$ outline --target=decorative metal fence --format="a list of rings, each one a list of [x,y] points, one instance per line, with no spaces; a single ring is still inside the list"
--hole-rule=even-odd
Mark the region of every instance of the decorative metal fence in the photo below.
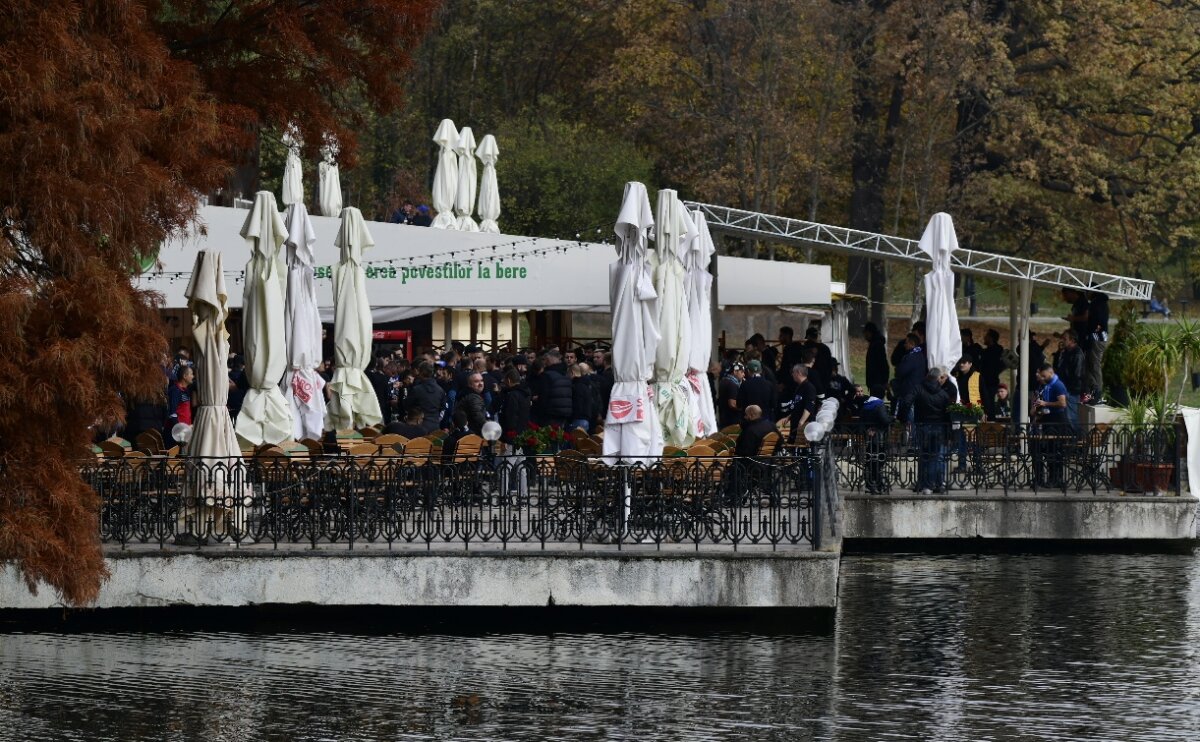
[[[570,451],[553,456],[489,459],[453,464],[397,456],[239,459],[153,458],[104,460],[85,469],[84,476],[101,498],[100,528],[103,542],[118,544],[310,544],[413,544],[434,547],[525,544],[587,546],[671,545],[709,546],[819,547],[822,490],[832,485],[818,464],[824,451],[805,451],[764,460],[733,458],[670,458],[620,467]]]
[[[888,494],[909,492],[992,491],[1070,492],[1160,494],[1179,493],[1183,463],[1181,433],[1174,427],[1142,427],[1097,425],[1076,431],[1064,426],[980,423],[963,425],[895,425],[885,428],[852,425],[840,427],[830,436],[840,489],[845,493]]]

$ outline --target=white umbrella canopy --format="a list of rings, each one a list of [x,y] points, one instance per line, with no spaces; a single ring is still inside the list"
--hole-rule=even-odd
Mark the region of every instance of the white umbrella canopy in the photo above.
[[[840,299],[833,302],[830,315],[831,331],[831,352],[834,358],[839,361],[841,374],[853,382],[853,378],[849,358],[849,324],[850,302],[844,299]]]
[[[288,439],[293,431],[291,411],[279,388],[279,383],[288,365],[284,326],[285,269],[279,251],[288,234],[271,191],[259,191],[241,232],[251,251],[251,260],[246,264],[243,300],[243,342],[249,386],[235,429],[239,436],[253,444],[275,444]]]
[[[458,174],[455,207],[457,217],[456,228],[461,231],[475,232],[480,231],[479,227],[471,216],[475,203],[477,184],[477,173],[474,152],[476,144],[471,127],[462,127],[455,150],[458,158]]]
[[[443,119],[432,140],[440,147],[439,159],[435,170],[432,194],[433,207],[438,213],[430,226],[437,228],[448,229],[456,229],[456,219],[454,213],[454,206],[457,195],[458,175],[458,157],[454,150],[459,140],[459,133],[451,119]]]
[[[365,371],[369,363],[372,344],[372,321],[366,286],[366,277],[362,265],[363,253],[375,245],[359,209],[347,206],[342,212],[340,229],[334,245],[340,249],[341,259],[334,273],[335,332],[334,338],[336,367],[330,384],[331,394],[325,421],[325,430],[349,429],[375,425],[382,421],[378,400]]]
[[[328,161],[322,161],[319,165],[319,205],[323,216],[337,216],[341,212],[343,201],[342,192],[340,184],[340,170],[336,162]]]
[[[488,133],[474,153],[484,165],[480,185],[477,210],[480,220],[479,228],[481,232],[499,233],[498,219],[501,213],[501,205],[495,166],[499,156],[498,146],[494,136]]]
[[[299,154],[301,144],[295,131],[290,127],[281,139],[288,149],[282,181],[282,202],[285,206],[295,203],[303,203],[304,199],[303,192],[302,165]]]
[[[666,442],[676,446],[689,446],[695,439],[696,424],[692,414],[691,386],[685,380],[691,356],[691,333],[683,258],[697,235],[696,226],[674,190],[664,189],[659,191],[655,225],[654,286],[659,298],[659,331],[663,337],[657,348],[655,363],[655,401]]]
[[[225,322],[228,317],[228,294],[225,287],[221,253],[202,249],[197,255],[195,266],[185,293],[192,316],[192,333],[195,344],[196,380],[199,404],[194,413],[191,439],[187,445],[188,456],[203,458],[205,468],[194,470],[185,480],[187,506],[181,509],[181,532],[202,534],[215,514],[204,509],[203,504],[231,507],[233,495],[245,496],[243,478],[237,470],[241,463],[240,447],[227,405],[229,379],[228,375],[229,337]]]
[[[615,226],[617,259],[609,268],[609,282],[613,345],[612,349],[614,382],[606,415],[603,453],[609,463],[619,461],[629,463],[642,459],[661,456],[663,443],[660,425],[650,392],[649,381],[653,376],[654,359],[660,338],[657,325],[657,299],[647,258],[649,233],[655,224],[645,185],[631,181],[626,185],[620,212]]]
[[[929,255],[933,263],[933,268],[924,278],[927,311],[926,324],[926,351],[929,367],[940,367],[948,373],[954,369],[962,354],[961,334],[954,299],[954,276],[950,267],[951,253],[959,247],[951,217],[945,213],[936,213],[931,219],[919,243],[919,249]]]
[[[695,436],[704,437],[716,432],[717,424],[711,388],[707,380],[707,371],[712,349],[711,289],[712,276],[707,269],[716,250],[704,214],[697,209],[691,214],[698,236],[693,240],[685,257],[686,282],[691,340],[687,379],[691,389],[693,404],[693,418],[696,422]]]
[[[316,299],[314,250],[316,234],[304,203],[288,206],[285,216],[288,237],[286,241],[288,270],[285,312],[285,335],[289,362],[281,386],[293,414],[293,439],[320,439],[323,430],[326,407],[323,390],[326,383],[316,371],[322,360],[321,323]]]

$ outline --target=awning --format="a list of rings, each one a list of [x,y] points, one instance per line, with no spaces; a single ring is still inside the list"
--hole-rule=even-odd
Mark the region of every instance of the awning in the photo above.
[[[394,321],[427,314],[444,307],[460,309],[609,311],[607,274],[615,255],[613,245],[418,227],[377,222],[366,223],[377,244],[365,259],[368,295],[374,322]],[[829,305],[833,288],[829,266],[760,260],[721,256],[718,263],[720,307],[739,306]],[[139,286],[163,293],[165,309],[187,307],[184,293],[197,251],[206,249],[226,254],[225,266],[240,266],[245,249],[239,233],[246,210],[208,206],[199,211],[206,234],[193,233],[166,243],[160,253],[161,272],[142,275]],[[332,321],[332,269],[339,257],[334,242],[340,222],[336,218],[312,216],[317,238],[315,250],[317,297],[323,321]],[[242,291],[234,289],[228,305],[240,308]],[[239,270],[232,270],[227,277],[237,285]]]

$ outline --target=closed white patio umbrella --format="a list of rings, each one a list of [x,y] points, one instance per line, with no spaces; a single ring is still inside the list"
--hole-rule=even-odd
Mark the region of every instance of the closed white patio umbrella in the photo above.
[[[431,225],[435,228],[450,229],[456,228],[456,221],[454,207],[457,194],[458,172],[458,158],[454,150],[459,140],[459,133],[451,119],[443,119],[432,140],[440,147],[439,159],[435,170],[432,194],[433,207],[438,213]]]
[[[927,309],[926,326],[926,351],[929,367],[940,367],[948,373],[954,369],[962,354],[961,334],[954,299],[954,276],[950,267],[951,253],[959,248],[951,217],[945,213],[936,213],[931,219],[919,242],[919,249],[929,255],[933,263],[933,269],[924,276]]]
[[[271,191],[259,191],[241,232],[251,251],[251,258],[246,265],[243,299],[243,341],[249,386],[235,428],[239,436],[254,445],[279,443],[290,438],[293,429],[291,411],[278,386],[288,365],[284,327],[285,267],[279,251],[288,234]]]
[[[612,350],[614,382],[606,415],[603,453],[608,463],[632,463],[644,458],[661,456],[663,443],[660,425],[650,391],[650,381],[653,377],[655,353],[660,339],[657,326],[657,299],[647,258],[649,233],[655,225],[645,186],[637,181],[626,184],[620,212],[615,226],[617,259],[609,268],[610,305],[612,316]]]
[[[841,374],[849,381],[854,381],[849,360],[849,324],[850,302],[845,299],[838,299],[832,303],[830,315],[831,329],[831,338],[830,349],[833,357],[839,361]]]
[[[471,127],[463,127],[460,133],[458,142],[455,149],[458,159],[458,173],[455,209],[457,217],[456,228],[461,231],[476,232],[481,231],[471,215],[475,204],[477,185],[477,173],[474,152],[476,144]]]
[[[689,445],[695,440],[695,425],[690,384],[685,380],[691,356],[691,329],[685,285],[684,255],[697,235],[695,225],[673,189],[659,190],[655,225],[654,286],[659,298],[659,329],[662,339],[658,346],[655,361],[655,400],[666,443],[682,447]]]
[[[286,241],[288,270],[285,312],[285,333],[289,363],[281,385],[293,417],[293,439],[300,440],[307,438],[319,440],[323,431],[326,406],[323,392],[325,383],[317,371],[322,359],[321,325],[317,303],[314,275],[315,264],[314,249],[316,241],[315,231],[304,204],[299,202],[288,207],[284,217],[289,237]]]
[[[288,149],[282,181],[281,201],[285,206],[295,203],[304,203],[303,191],[302,165],[299,153],[302,145],[294,128],[290,127],[281,139]]]
[[[343,206],[343,200],[340,182],[340,171],[336,159],[340,148],[335,138],[327,134],[322,149],[322,161],[318,167],[319,178],[318,195],[319,207],[322,215],[330,217],[337,217],[340,213]]]
[[[693,404],[693,418],[696,422],[695,435],[699,438],[714,434],[717,429],[715,406],[707,376],[707,372],[712,350],[711,292],[712,288],[712,277],[707,268],[716,250],[703,213],[697,210],[691,213],[696,227],[697,237],[692,242],[685,258],[686,282],[691,340],[687,380],[691,388]]]
[[[342,212],[340,229],[334,245],[340,249],[341,258],[334,273],[335,335],[335,371],[330,385],[331,393],[325,423],[325,430],[341,430],[376,425],[382,421],[378,400],[365,371],[369,363],[372,344],[372,321],[366,286],[366,277],[362,265],[363,253],[375,245],[359,209],[347,206]]]
[[[229,509],[247,494],[239,468],[242,462],[240,448],[228,408],[228,378],[229,334],[225,326],[229,311],[220,252],[203,250],[198,253],[185,295],[192,315],[192,334],[195,344],[196,380],[199,405],[195,408],[191,436],[187,446],[188,456],[202,459],[185,480],[185,495],[179,518],[179,532],[203,537],[217,525],[213,522],[221,513],[210,508],[221,505],[228,519]]]
[[[493,135],[487,134],[474,153],[484,165],[480,183],[477,212],[480,219],[479,228],[481,232],[492,233],[499,233],[498,219],[501,213],[501,205],[497,182],[496,165],[499,155],[498,145]]]

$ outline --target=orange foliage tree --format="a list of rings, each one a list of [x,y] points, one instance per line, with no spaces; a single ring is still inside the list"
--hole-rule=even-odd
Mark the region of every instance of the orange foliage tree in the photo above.
[[[197,194],[221,186],[242,153],[251,150],[260,128],[296,122],[315,148],[326,131],[340,137],[346,162],[353,158],[355,111],[346,108],[346,94],[383,108],[398,102],[409,51],[429,23],[432,2],[425,0],[202,1],[78,0],[64,4],[39,0],[0,0],[0,241],[0,561],[16,563],[31,590],[46,582],[70,605],[94,601],[106,573],[99,542],[97,497],[80,476],[93,424],[110,425],[123,419],[126,400],[161,395],[165,384],[158,362],[166,346],[155,310],[155,297],[130,284],[139,259],[196,218]]]

